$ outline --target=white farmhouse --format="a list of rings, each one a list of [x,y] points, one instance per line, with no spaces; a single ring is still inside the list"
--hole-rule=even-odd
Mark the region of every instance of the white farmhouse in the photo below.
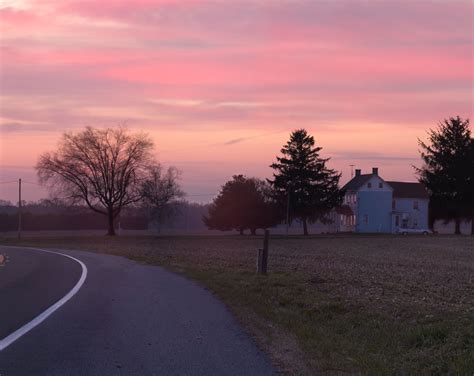
[[[344,232],[377,233],[394,233],[405,228],[422,229],[428,229],[428,215],[429,195],[422,183],[386,181],[381,178],[378,173],[378,168],[373,168],[372,174],[362,174],[360,169],[355,170],[355,176],[342,188],[345,192],[343,210],[339,210],[339,231]]]

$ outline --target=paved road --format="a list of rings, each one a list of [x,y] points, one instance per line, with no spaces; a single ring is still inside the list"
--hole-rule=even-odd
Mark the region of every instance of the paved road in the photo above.
[[[260,352],[252,340],[242,331],[226,308],[207,291],[190,281],[157,267],[145,266],[123,258],[78,251],[61,251],[79,259],[87,265],[88,275],[83,286],[73,298],[33,330],[0,352],[0,376],[27,375],[252,375],[269,375],[274,373],[265,355]],[[44,302],[40,297],[49,302],[73,286],[79,277],[81,267],[63,256],[47,254],[38,255],[33,251],[4,248],[0,246],[0,254],[7,254],[10,260],[0,271],[0,297],[7,296],[9,309],[0,311],[0,340],[6,331],[3,327],[18,325]],[[22,299],[14,300],[11,294],[3,291],[12,285]],[[1,281],[8,271],[8,282]],[[23,269],[15,265],[17,262],[25,265]],[[28,297],[36,303],[23,302]],[[30,292],[21,295],[22,287]],[[10,317],[22,317],[17,322]],[[0,308],[5,305],[0,300]]]
[[[36,251],[28,249],[0,248],[0,255],[4,261],[0,269],[0,340],[29,322],[55,303],[70,291],[80,278],[82,271],[81,265],[69,258],[50,253]]]

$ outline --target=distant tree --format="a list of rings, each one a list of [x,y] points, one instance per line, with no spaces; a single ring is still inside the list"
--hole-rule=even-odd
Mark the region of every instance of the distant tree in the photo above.
[[[68,206],[66,202],[62,201],[61,199],[57,197],[52,197],[54,198],[49,198],[45,199],[45,198],[39,200],[36,204],[37,206],[42,207],[48,208],[53,207],[66,207]]]
[[[303,224],[304,235],[308,235],[308,222],[313,222],[317,220],[325,220],[331,209],[339,205],[342,200],[342,193],[338,186],[340,175],[337,171],[327,168],[326,164],[329,158],[321,158],[319,154],[321,147],[315,147],[315,139],[303,129],[292,131],[289,141],[281,149],[282,156],[277,158],[277,162],[269,166],[274,169],[273,180],[268,180],[274,189],[277,199],[283,207],[289,206],[289,220],[300,219]]]
[[[125,206],[139,202],[143,197],[143,184],[150,179],[150,170],[155,162],[152,155],[153,143],[146,134],[131,134],[123,127],[100,129],[88,127],[77,134],[69,133],[64,134],[56,152],[41,155],[36,167],[40,182],[48,186],[55,194],[73,202],[84,202],[92,210],[107,216],[108,222],[108,235],[115,235],[114,220]]]
[[[424,165],[420,168],[415,168],[419,177],[419,181],[425,185],[430,193],[430,208],[434,211],[433,218],[455,219],[455,233],[460,234],[460,224],[462,219],[472,219],[472,234],[474,234],[474,141],[471,135],[469,119],[464,120],[458,117],[446,119],[438,125],[437,129],[428,131],[428,143],[419,140],[420,152]]]
[[[264,181],[254,178],[248,178],[242,175],[234,175],[232,179],[225,184],[218,195],[209,207],[208,216],[203,216],[203,220],[206,226],[210,229],[216,229],[224,231],[237,230],[242,236],[246,228],[250,230],[252,234],[256,234],[256,230],[270,227],[278,223],[278,209],[276,203],[272,201],[271,197],[268,193],[269,187]]]
[[[0,199],[0,207],[10,207],[14,206],[12,202],[10,201]]]
[[[149,178],[143,183],[143,202],[149,209],[150,214],[155,221],[161,224],[167,217],[171,216],[173,211],[177,207],[170,204],[184,197],[184,193],[179,186],[178,181],[181,172],[174,167],[169,167],[165,172],[160,164],[157,165],[151,166],[149,170]]]

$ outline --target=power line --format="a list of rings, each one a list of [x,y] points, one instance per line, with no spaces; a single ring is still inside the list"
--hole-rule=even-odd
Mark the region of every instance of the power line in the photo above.
[[[29,181],[23,180],[22,181],[22,182],[36,185],[41,186],[41,184]]]
[[[187,198],[189,195],[189,197],[202,196],[207,196],[216,195],[216,193],[207,193],[205,194],[186,194]]]

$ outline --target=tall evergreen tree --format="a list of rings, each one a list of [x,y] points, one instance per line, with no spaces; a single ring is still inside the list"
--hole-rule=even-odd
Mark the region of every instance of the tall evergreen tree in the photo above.
[[[203,216],[203,220],[206,226],[211,229],[216,229],[224,231],[235,230],[239,231],[241,235],[248,229],[255,235],[257,229],[270,227],[278,223],[279,219],[276,204],[271,201],[267,192],[269,188],[265,182],[255,178],[248,178],[242,175],[236,175],[222,187],[221,191],[210,206],[209,211],[207,216]]]
[[[472,234],[474,234],[474,141],[471,134],[469,119],[464,120],[458,117],[446,119],[440,123],[437,129],[428,131],[429,144],[419,140],[421,158],[425,165],[421,168],[416,168],[420,182],[426,186],[430,193],[430,206],[433,211],[434,218],[455,219],[455,233],[460,235],[460,224],[462,219],[472,219]]]
[[[289,220],[299,219],[303,222],[304,235],[308,235],[308,222],[313,222],[317,220],[324,220],[330,210],[342,202],[342,193],[338,186],[341,174],[325,166],[329,159],[320,158],[321,147],[315,147],[314,137],[308,134],[306,130],[300,129],[292,132],[288,141],[281,150],[282,156],[276,158],[277,162],[269,166],[274,169],[273,180],[269,180],[281,205],[289,209]]]

